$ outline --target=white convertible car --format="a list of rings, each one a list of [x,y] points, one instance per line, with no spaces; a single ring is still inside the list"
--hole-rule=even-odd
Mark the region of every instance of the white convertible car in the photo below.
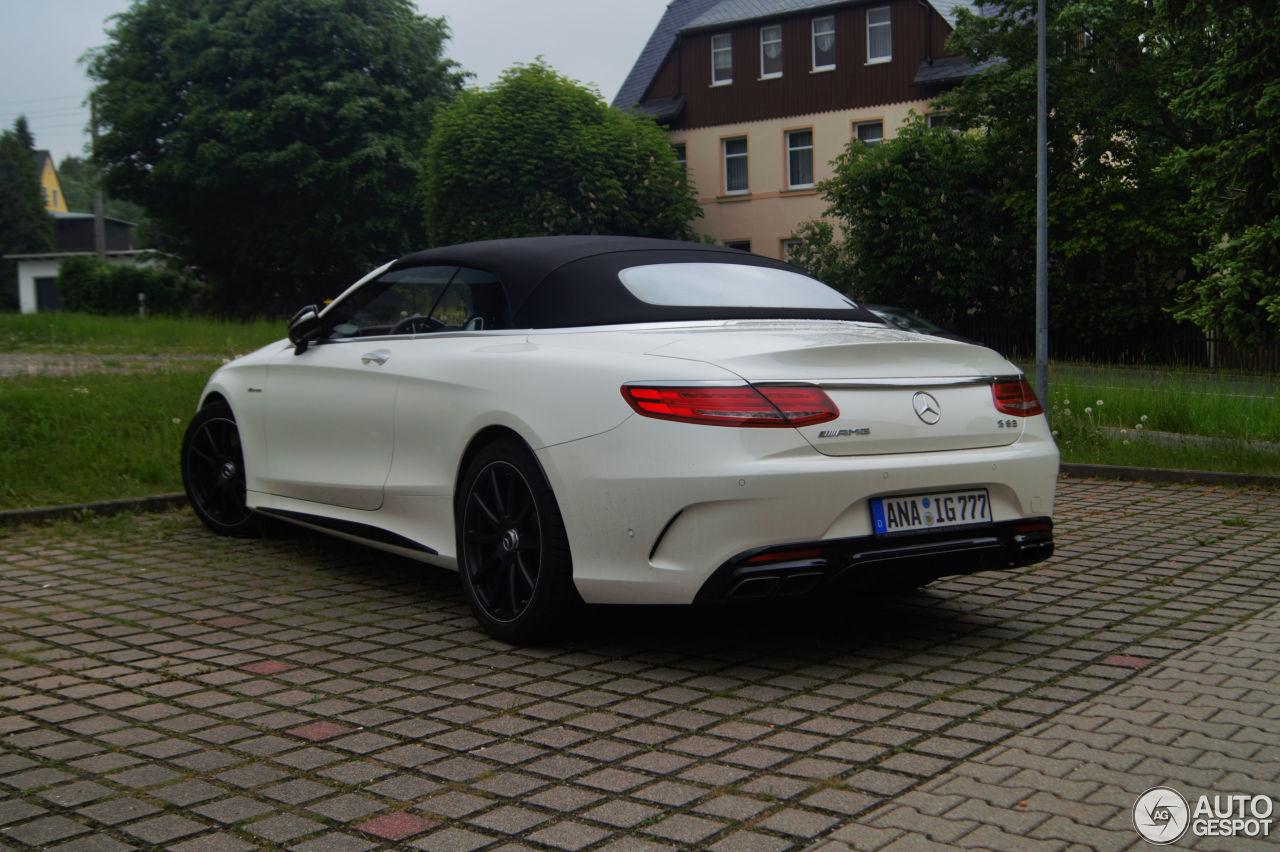
[[[1032,564],[1052,555],[1052,511],[1059,456],[1039,403],[1019,369],[988,349],[891,328],[844,296],[784,263],[721,247],[640,238],[546,237],[482,242],[418,252],[375,270],[325,307],[300,310],[284,339],[219,368],[209,380],[183,442],[182,475],[195,512],[214,532],[255,534],[265,517],[279,518],[459,571],[466,596],[483,628],[503,641],[532,642],[568,625],[573,607],[585,603],[680,604],[844,594],[875,585],[917,586],[942,576]]]

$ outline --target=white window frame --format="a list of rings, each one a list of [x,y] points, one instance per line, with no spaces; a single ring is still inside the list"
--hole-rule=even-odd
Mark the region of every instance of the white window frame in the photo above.
[[[760,27],[760,80],[781,78],[783,74],[782,63],[782,24],[774,24]],[[766,63],[768,59],[766,54],[768,47],[775,45],[777,49],[777,70],[771,71],[766,71]]]
[[[953,131],[958,130],[951,123],[952,113],[948,110],[927,113],[926,118],[929,129],[945,129]]]
[[[725,137],[721,141],[721,148],[723,168],[723,191],[726,196],[737,195],[747,195],[750,191],[749,166],[749,151],[748,138],[744,136]],[[735,160],[741,158],[744,164],[745,187],[740,188],[730,188],[730,160],[731,156]],[[742,142],[743,150],[739,153],[730,154],[728,150],[730,143]]]
[[[811,19],[811,58],[812,64],[811,69],[814,73],[836,69],[835,56],[835,41],[836,33],[834,16],[827,16]],[[818,65],[818,39],[828,35],[832,41],[830,50],[831,56],[830,64]],[[819,30],[820,23],[829,28]]]
[[[711,54],[711,86],[717,86],[730,85],[733,81],[732,35],[728,33],[714,34],[710,38]],[[720,70],[717,66],[717,57],[721,54],[727,55],[728,61],[725,71],[728,75],[722,79],[717,76]]]
[[[890,6],[882,6],[867,9],[866,14],[867,44],[867,64],[878,64],[892,61],[892,24]],[[872,56],[873,30],[883,29],[888,33],[889,51],[886,55]],[[872,21],[873,15],[877,15],[884,12],[884,20]]]
[[[884,124],[883,120],[871,120],[854,122],[853,127],[853,132],[854,138],[869,146],[881,144],[884,140]],[[873,139],[866,139],[862,136],[861,129],[865,127],[872,127],[873,125],[879,129],[879,136]]]
[[[815,185],[814,162],[814,143],[813,128],[798,128],[785,131],[787,190],[797,190],[812,189]],[[800,152],[808,150],[810,180],[805,183],[796,183],[792,171],[792,152]],[[804,145],[793,145],[793,136],[806,132],[809,136],[808,143]]]

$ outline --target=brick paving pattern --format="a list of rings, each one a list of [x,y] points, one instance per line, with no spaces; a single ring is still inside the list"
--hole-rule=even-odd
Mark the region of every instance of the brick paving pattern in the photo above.
[[[1059,487],[1058,556],[1034,568],[943,580],[914,595],[864,597],[814,610],[593,609],[560,645],[514,650],[478,631],[449,574],[344,543],[298,536],[247,542],[214,538],[184,512],[93,524],[0,531],[0,845],[14,848],[228,850],[270,848],[313,850],[647,849],[778,850],[912,849],[957,846],[995,849],[1129,849],[1144,845],[1128,820],[1134,797],[1149,785],[1168,784],[1193,792],[1275,794],[1280,764],[1280,493],[1064,480]],[[1251,849],[1244,839],[1181,841],[1205,849]]]

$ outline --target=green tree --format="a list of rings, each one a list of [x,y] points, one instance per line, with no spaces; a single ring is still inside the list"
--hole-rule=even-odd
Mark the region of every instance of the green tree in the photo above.
[[[1052,0],[1048,3],[1050,227],[1050,296],[1053,336],[1079,343],[1120,343],[1168,332],[1178,284],[1192,272],[1192,258],[1200,246],[1205,210],[1194,202],[1185,181],[1165,168],[1168,156],[1188,143],[1198,131],[1171,110],[1175,74],[1190,61],[1178,44],[1160,36],[1157,16],[1148,0]],[[980,63],[1001,59],[938,101],[952,112],[956,125],[986,134],[1010,178],[1004,204],[1018,215],[1020,233],[1029,240],[1034,237],[1036,140],[1035,29],[1036,0],[1002,0],[981,17],[963,12],[948,46]]]
[[[1182,45],[1190,58],[1174,79],[1173,110],[1189,125],[1206,128],[1170,159],[1175,170],[1190,182],[1201,205],[1217,213],[1206,230],[1209,247],[1197,257],[1197,273],[1183,285],[1180,314],[1207,330],[1222,329],[1237,344],[1261,344],[1280,338],[1280,52],[1276,47],[1276,34],[1280,29],[1280,8],[1274,0],[1186,0],[1177,3],[1166,0],[1158,4],[1171,41]]]
[[[690,220],[701,214],[694,193],[662,130],[652,120],[610,108],[598,93],[571,81],[540,62],[512,67],[491,88],[468,90],[437,116],[427,149],[425,179],[425,222],[432,243],[438,245],[478,239],[572,233],[691,238]]]
[[[822,247],[838,241],[833,229],[829,238],[821,226],[810,226],[810,235],[818,237],[813,247],[802,250],[818,258],[818,267],[809,270],[829,282],[846,286],[854,297],[868,302],[894,304],[914,310],[946,326],[972,311],[1010,315],[1026,308],[1030,292],[1027,275],[1029,252],[1019,224],[1002,203],[1010,188],[1002,169],[992,167],[989,142],[985,137],[930,128],[918,117],[903,126],[897,136],[871,148],[855,139],[835,161],[835,174],[820,186],[829,204],[828,213],[844,231],[843,246]],[[847,263],[849,271],[842,274],[837,267]]]
[[[34,136],[30,130],[28,122],[25,115],[19,115],[15,121],[14,127],[13,131],[24,147],[30,151],[35,151],[35,141]]]
[[[442,20],[419,16],[410,0],[138,0],[115,20],[108,44],[91,55],[88,66],[100,131],[93,155],[102,168],[107,192],[143,206],[154,220],[158,245],[200,269],[216,288],[223,311],[242,314],[284,310],[335,291],[374,264],[421,245],[422,235],[410,210],[417,209],[421,150],[435,109],[459,91],[464,77],[442,53],[448,30]]]
[[[27,128],[25,117],[19,117],[13,130],[0,133],[0,255],[49,251],[54,245],[53,219],[46,212],[39,174],[33,162],[33,140]],[[4,261],[0,268],[0,309],[13,310],[18,305],[16,261]]]

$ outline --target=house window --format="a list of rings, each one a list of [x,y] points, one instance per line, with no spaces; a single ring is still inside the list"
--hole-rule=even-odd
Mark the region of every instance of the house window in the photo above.
[[[742,137],[723,140],[724,169],[725,179],[725,194],[744,194],[749,191],[748,174],[748,160],[747,139]]]
[[[867,10],[867,29],[868,63],[877,63],[890,61],[892,57],[892,46],[890,8],[886,6]]]
[[[773,25],[760,28],[761,56],[761,79],[780,77],[782,73],[782,29],[780,25]]]
[[[803,245],[803,240],[796,238],[786,238],[781,241],[780,259],[790,262]]]
[[[682,171],[687,171],[687,148],[686,143],[676,143],[671,146],[676,160]]]
[[[955,129],[949,112],[937,112],[928,114],[927,119],[929,128]]]
[[[836,65],[835,54],[835,25],[833,16],[812,19],[812,67],[814,71],[821,71],[834,69]]]
[[[883,141],[883,122],[879,120],[874,121],[862,122],[854,124],[854,135],[860,141],[869,146],[873,146],[878,144]]]
[[[720,34],[712,37],[711,42],[712,66],[712,85],[724,85],[732,82],[732,43],[730,34]]]
[[[728,240],[723,243],[726,247],[737,249],[746,252],[751,252],[751,241],[749,240]]]
[[[799,189],[812,188],[814,184],[813,157],[813,135],[812,130],[787,131],[786,136],[788,159],[788,189]]]

